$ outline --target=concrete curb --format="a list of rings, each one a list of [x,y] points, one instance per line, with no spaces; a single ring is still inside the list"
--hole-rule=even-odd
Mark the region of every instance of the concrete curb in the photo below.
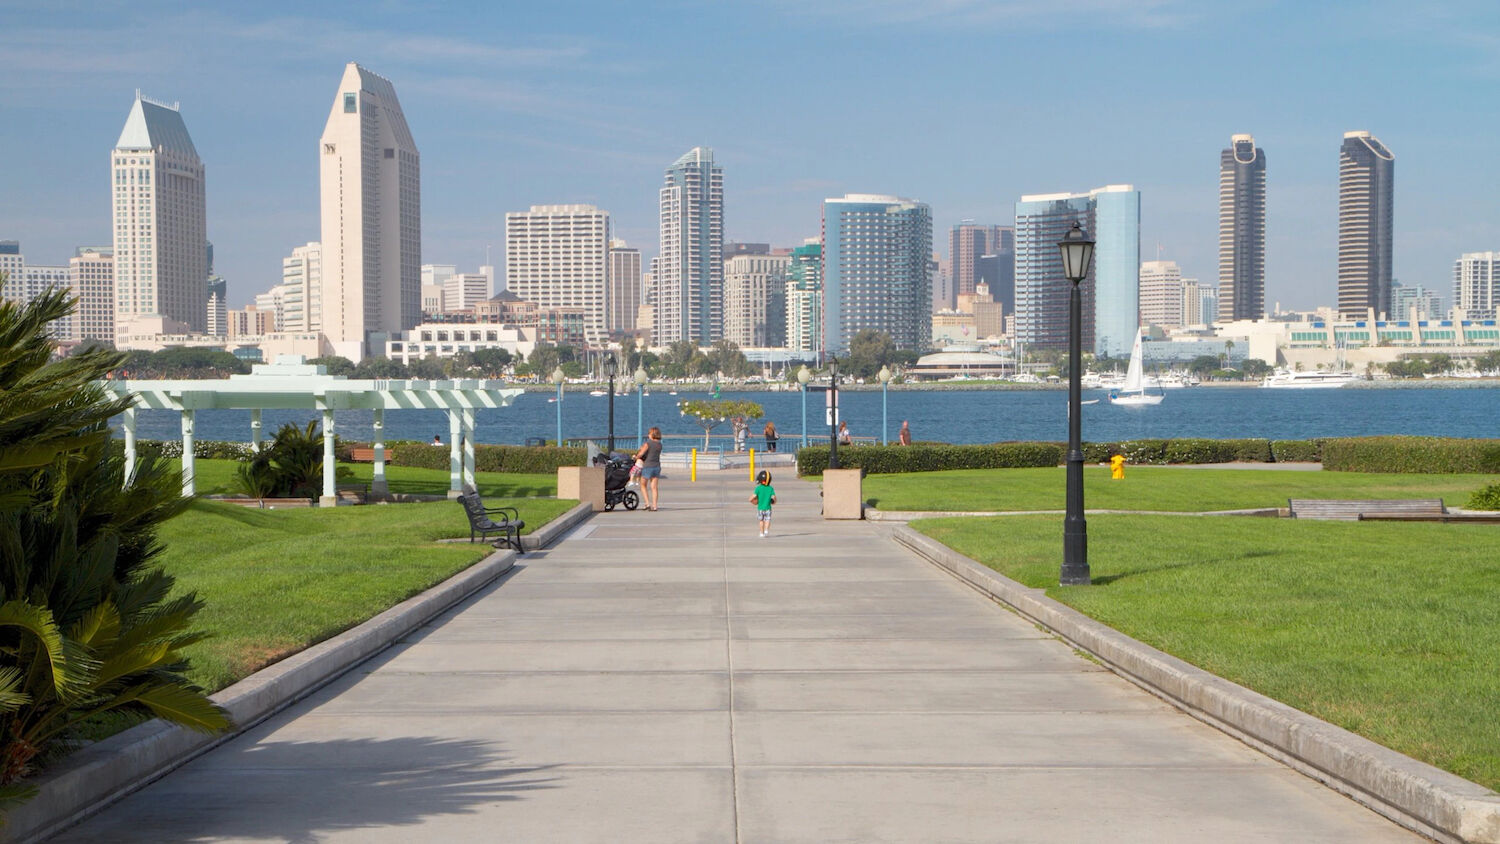
[[[1066,511],[1060,510],[991,511],[881,511],[871,507],[865,507],[865,519],[875,521],[904,522],[932,518],[1043,515],[1062,515]],[[1118,514],[1178,516],[1185,517],[1234,516],[1278,517],[1282,510],[1272,507],[1213,511],[1166,511],[1099,509],[1087,509],[1085,515]]]
[[[81,750],[35,783],[41,791],[36,798],[8,813],[5,827],[0,828],[0,842],[38,842],[95,813],[304,698],[511,571],[517,562],[514,551],[496,551],[471,567],[351,629],[282,660],[213,695],[211,699],[229,713],[236,726],[230,733],[209,736],[153,719]],[[588,504],[581,503],[522,540],[528,551],[541,548],[591,514]]]
[[[893,529],[894,539],[986,595],[1009,606],[1102,661],[1110,669],[1202,721],[1225,732],[1406,827],[1440,841],[1500,844],[1500,793],[1401,754],[1156,650],[1045,596],[1044,591],[1023,586],[903,524]]]

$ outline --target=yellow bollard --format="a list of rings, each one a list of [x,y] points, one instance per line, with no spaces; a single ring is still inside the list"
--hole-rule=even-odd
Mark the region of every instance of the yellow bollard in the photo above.
[[[1124,479],[1124,474],[1125,458],[1120,454],[1113,455],[1110,460],[1111,476],[1112,479]]]
[[[754,481],[756,476],[755,469],[755,450],[751,447],[749,450],[749,475],[751,480]]]
[[[692,482],[696,482],[697,467],[697,456],[698,450],[694,447],[691,452],[691,458],[690,479]]]

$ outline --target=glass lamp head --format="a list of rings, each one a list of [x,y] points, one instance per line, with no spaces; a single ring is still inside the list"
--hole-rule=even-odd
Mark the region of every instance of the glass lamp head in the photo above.
[[[1072,227],[1058,244],[1062,260],[1064,276],[1076,285],[1087,276],[1095,243],[1076,221]]]
[[[800,385],[806,385],[811,379],[811,374],[807,366],[803,364],[795,376]]]

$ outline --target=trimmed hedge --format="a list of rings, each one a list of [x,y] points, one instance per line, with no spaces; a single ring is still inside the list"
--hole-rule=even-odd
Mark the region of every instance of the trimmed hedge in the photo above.
[[[554,474],[560,466],[583,466],[586,459],[585,448],[532,447],[501,445],[475,444],[475,467],[477,471],[519,473]],[[449,469],[450,450],[447,446],[440,448],[425,444],[397,444],[387,449],[388,461],[393,465],[445,470]]]
[[[247,442],[203,441],[195,440],[193,450],[195,458],[206,459],[222,459],[245,460],[252,456],[251,444]],[[171,459],[180,458],[182,454],[182,444],[180,440],[157,441],[153,440],[136,440],[137,454],[144,456],[148,455]],[[123,450],[123,440],[118,440],[121,449]]]
[[[1500,440],[1401,436],[1337,438],[1325,440],[1322,445],[1323,469],[1335,471],[1399,473],[1500,473]]]
[[[1015,442],[983,445],[846,446],[839,449],[840,468],[861,468],[867,474],[879,474],[968,469],[1038,467],[1056,467],[1064,456],[1061,448],[1050,443]],[[798,475],[820,475],[828,466],[829,446],[810,446],[797,450]]]
[[[1273,462],[1321,462],[1323,440],[1319,439],[1312,440],[1279,440],[1270,443]]]

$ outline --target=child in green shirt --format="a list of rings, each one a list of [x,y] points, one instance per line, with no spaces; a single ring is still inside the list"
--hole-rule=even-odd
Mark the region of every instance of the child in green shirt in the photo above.
[[[749,500],[757,505],[759,524],[760,537],[768,537],[772,510],[772,506],[776,500],[775,491],[771,484],[771,474],[766,471],[762,471],[757,474],[757,484],[752,495]]]

